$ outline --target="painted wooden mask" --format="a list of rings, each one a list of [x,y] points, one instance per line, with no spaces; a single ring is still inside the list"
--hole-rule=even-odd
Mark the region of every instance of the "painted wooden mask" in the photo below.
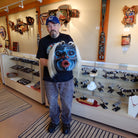
[[[54,60],[54,64],[57,71],[70,71],[74,69],[77,62],[77,56],[75,46],[69,43],[61,43],[63,44],[59,44],[56,48],[55,51]]]

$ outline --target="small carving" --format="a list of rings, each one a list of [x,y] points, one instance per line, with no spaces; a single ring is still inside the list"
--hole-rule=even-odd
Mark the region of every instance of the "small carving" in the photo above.
[[[131,37],[130,33],[129,35],[122,36],[122,40],[121,45],[123,46],[130,45]]]
[[[122,22],[124,25],[131,25],[136,24],[136,15],[138,11],[138,6],[131,6],[133,7],[124,6],[123,10],[124,16]]]

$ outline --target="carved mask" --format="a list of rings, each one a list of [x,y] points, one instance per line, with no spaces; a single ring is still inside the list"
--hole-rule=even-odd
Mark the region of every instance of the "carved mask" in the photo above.
[[[56,47],[55,51],[54,60],[54,64],[57,71],[69,71],[73,70],[77,62],[77,56],[75,46],[71,44],[63,43],[64,44],[60,44]]]

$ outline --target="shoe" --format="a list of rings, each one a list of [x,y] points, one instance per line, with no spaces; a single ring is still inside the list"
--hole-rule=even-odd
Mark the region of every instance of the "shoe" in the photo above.
[[[63,132],[64,134],[68,134],[70,131],[70,124],[63,124]]]
[[[50,123],[48,128],[48,132],[53,133],[56,129],[58,125],[59,124],[55,124],[51,122]]]

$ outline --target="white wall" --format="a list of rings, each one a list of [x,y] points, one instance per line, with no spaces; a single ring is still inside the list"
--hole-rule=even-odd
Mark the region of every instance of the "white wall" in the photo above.
[[[19,17],[23,22],[27,23],[26,18],[26,16],[30,16],[34,18],[34,25],[29,25],[28,28],[29,26],[29,31],[27,31],[22,34],[21,34],[17,32],[16,32],[10,28],[11,40],[11,45],[13,45],[13,42],[19,42],[19,52],[32,54],[36,54],[37,48],[38,47],[37,44],[37,33],[38,29],[36,21],[36,10],[34,9],[29,9],[31,10],[22,11],[24,12],[19,12],[14,14],[10,14],[9,17],[9,21],[15,22],[13,23],[15,24],[18,22],[16,21]]]
[[[61,31],[61,32],[65,33],[70,34],[79,48],[81,56],[83,60],[88,60],[93,61],[97,60],[97,56],[99,36],[99,29],[95,29],[99,27],[100,21],[100,16],[101,0],[63,0],[63,1],[52,4],[47,5],[40,8],[41,13],[47,12],[49,10],[57,9],[60,5],[64,4],[68,4],[71,5],[72,9],[78,9],[80,12],[80,17],[78,18],[71,18],[71,20],[67,27],[67,31],[63,31],[64,26],[62,26]],[[138,5],[138,0],[110,0],[109,23],[108,33],[106,57],[106,62],[115,63],[133,64],[137,64],[138,66],[138,60],[137,62],[138,56],[138,45],[137,47],[138,41],[137,37],[138,35],[138,13],[136,16],[136,24],[135,24],[131,27],[129,27],[129,32],[124,32],[125,27],[121,22],[123,18],[123,13],[122,8],[126,5],[130,7],[134,5]],[[29,53],[36,54],[37,48],[37,30],[38,28],[36,22],[36,14],[35,9],[25,11],[14,14],[9,15],[9,20],[16,22],[16,19],[19,18],[23,19],[23,21],[26,21],[25,17],[30,16],[34,17],[35,21],[34,26],[29,28],[29,32],[26,32],[22,35],[16,32],[12,31],[10,32],[11,34],[11,38],[12,42],[15,41],[19,42],[20,47],[20,51],[24,53]],[[131,35],[131,43],[130,47],[128,47],[127,51],[123,51],[121,44],[121,36],[124,34],[128,34],[130,33]],[[43,37],[48,34],[45,25],[41,25],[42,29],[42,37]],[[5,17],[0,17],[0,25],[2,25],[6,27],[6,22]],[[1,42],[5,44],[5,41],[1,40],[1,37],[0,40],[0,44]]]
[[[106,62],[119,63],[132,64],[136,64],[138,65],[138,28],[138,13],[136,16],[136,24],[130,27],[125,27],[121,22],[123,18],[123,12],[122,10],[125,5],[129,7],[131,7],[135,5],[138,5],[138,0],[117,0],[110,0],[110,4],[109,21],[108,36],[107,45]],[[131,44],[128,48],[127,51],[124,51],[122,46],[121,45],[121,36],[124,34],[131,34]],[[129,29],[129,31],[124,31],[125,28],[125,30]]]
[[[71,20],[67,27],[68,30],[67,31],[63,31],[63,29],[64,27],[61,28],[61,32],[63,33],[67,33],[71,35],[74,41],[77,45],[79,48],[81,56],[83,60],[96,60],[97,58],[98,41],[99,35],[99,30],[95,28],[98,27],[99,27],[100,19],[100,14],[101,0],[84,0],[86,1],[80,0],[67,0],[60,2],[41,7],[41,13],[47,12],[48,10],[57,9],[60,5],[64,4],[68,4],[71,5],[72,9],[78,9],[80,12],[80,17],[78,18],[71,18]],[[42,25],[42,36],[43,38],[46,34],[47,36],[46,26],[44,25]]]

